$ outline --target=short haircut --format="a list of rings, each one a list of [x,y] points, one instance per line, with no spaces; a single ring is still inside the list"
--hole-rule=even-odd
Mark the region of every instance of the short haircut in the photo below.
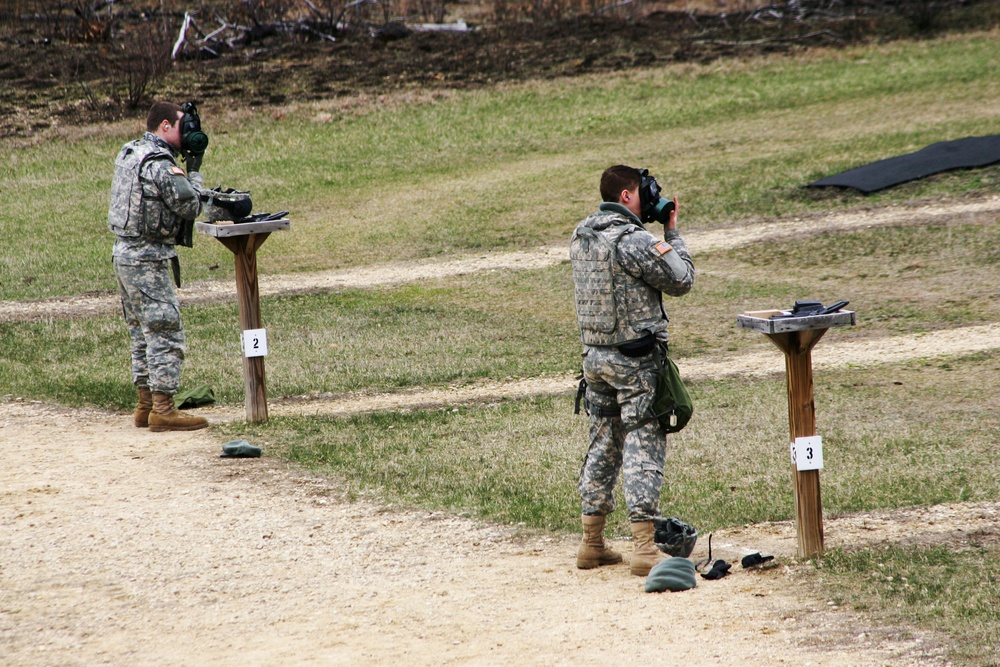
[[[147,117],[147,131],[154,132],[165,119],[172,125],[177,121],[179,116],[182,112],[181,107],[173,103],[160,101],[153,104]]]
[[[600,191],[603,201],[608,202],[618,202],[622,190],[633,190],[639,186],[641,181],[641,174],[639,170],[625,165],[616,165],[606,169],[601,176]]]

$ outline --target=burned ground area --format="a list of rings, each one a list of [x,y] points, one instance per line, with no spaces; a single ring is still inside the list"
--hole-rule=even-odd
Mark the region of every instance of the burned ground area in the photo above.
[[[411,29],[398,22],[323,35],[307,25],[288,23],[256,29],[214,44],[212,51],[198,47],[192,38],[172,57],[183,16],[136,15],[119,20],[114,34],[97,32],[54,37],[41,21],[21,19],[0,24],[0,137],[23,143],[57,126],[77,126],[143,116],[152,99],[196,99],[202,103],[261,108],[368,93],[481,87],[503,82],[625,70],[677,62],[708,62],[724,56],[742,57],[821,46],[836,46],[952,30],[983,29],[1000,24],[1000,11],[986,1],[960,2],[937,16],[929,31],[898,11],[859,11],[860,4],[828,1],[771,5],[742,12],[654,11],[640,18],[581,16],[565,21],[474,26],[465,32]]]

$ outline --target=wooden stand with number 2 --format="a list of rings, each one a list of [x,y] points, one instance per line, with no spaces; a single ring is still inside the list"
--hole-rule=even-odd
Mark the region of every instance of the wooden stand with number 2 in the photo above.
[[[256,260],[256,252],[272,232],[290,229],[290,220],[281,220],[221,225],[201,222],[196,223],[196,231],[215,237],[233,253],[235,259],[236,283],[241,331],[245,332],[262,329],[259,301],[259,293]],[[268,421],[268,413],[263,356],[249,356],[243,352],[243,371],[245,386],[245,408],[248,422]]]
[[[750,312],[736,317],[739,328],[761,331],[785,354],[788,409],[791,440],[793,444],[798,440],[816,435],[811,350],[830,327],[854,325],[857,317],[853,311],[840,311],[830,314],[770,319],[771,315],[782,314],[780,310]],[[818,469],[803,470],[793,463],[794,495],[799,558],[819,558],[824,550],[821,494]]]

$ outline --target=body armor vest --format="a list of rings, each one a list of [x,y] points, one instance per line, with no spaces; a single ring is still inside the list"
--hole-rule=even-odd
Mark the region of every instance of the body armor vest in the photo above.
[[[576,309],[583,344],[598,346],[616,346],[641,339],[648,334],[655,334],[666,329],[667,320],[662,310],[660,292],[643,281],[628,274],[617,261],[617,246],[623,235],[642,229],[619,214],[600,212],[593,215],[578,226],[571,240],[570,252],[573,274]]]
[[[146,182],[141,178],[141,170],[151,160],[167,159],[172,164],[176,164],[171,154],[151,141],[141,139],[125,144],[116,160],[108,221],[110,231],[124,238],[143,238],[155,242],[172,244],[179,228],[183,223],[182,219],[165,206],[154,184]]]

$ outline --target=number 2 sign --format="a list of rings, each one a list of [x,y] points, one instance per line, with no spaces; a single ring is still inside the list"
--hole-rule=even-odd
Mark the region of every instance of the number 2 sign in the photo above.
[[[258,357],[267,356],[267,338],[265,329],[255,329],[251,330],[246,330],[242,332],[242,340],[244,355],[246,357]]]

